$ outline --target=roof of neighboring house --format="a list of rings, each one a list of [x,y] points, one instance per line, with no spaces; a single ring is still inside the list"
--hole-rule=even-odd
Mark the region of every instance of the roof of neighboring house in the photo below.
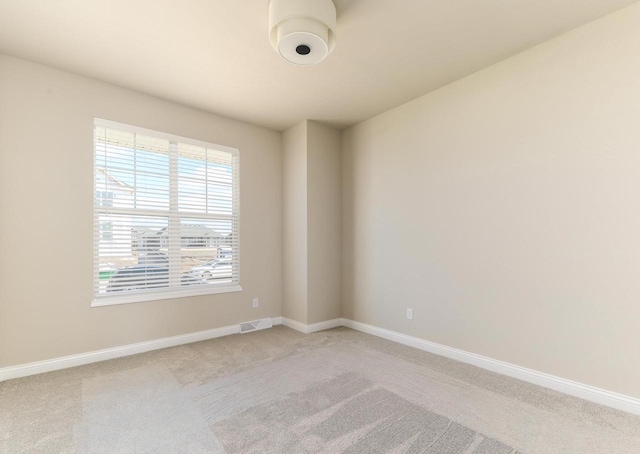
[[[111,173],[100,167],[96,167],[96,172],[104,175],[108,182],[119,186],[123,190],[134,192],[134,188],[121,180],[113,176]]]
[[[198,237],[223,237],[223,235],[210,228],[198,225],[183,225],[181,228],[181,237],[195,238]],[[154,230],[142,228],[135,230],[139,235],[144,237],[159,236],[163,237],[167,235],[167,229],[166,227],[159,230]]]
[[[219,237],[223,235],[210,228],[198,225],[182,225],[181,228],[181,233],[183,237]]]

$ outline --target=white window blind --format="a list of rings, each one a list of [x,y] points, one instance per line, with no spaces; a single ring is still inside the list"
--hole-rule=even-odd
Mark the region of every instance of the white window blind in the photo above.
[[[94,125],[94,305],[113,304],[239,290],[239,154],[237,149],[202,142],[104,120],[96,119]]]

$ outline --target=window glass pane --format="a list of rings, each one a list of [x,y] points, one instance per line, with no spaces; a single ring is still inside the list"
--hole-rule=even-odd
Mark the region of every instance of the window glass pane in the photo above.
[[[133,208],[163,210],[169,210],[169,141],[107,128],[96,128],[96,184],[97,204],[119,208]],[[111,194],[111,198],[107,201],[104,197],[104,193]]]
[[[165,268],[168,274],[168,253],[166,237],[167,233],[168,221],[166,217],[129,216],[102,214],[98,216],[98,227],[100,231],[100,239],[98,245],[98,260],[99,272],[98,293],[121,291],[142,290],[151,285],[157,286],[158,280],[156,267]]]
[[[231,215],[232,211],[232,201],[233,165],[230,154],[211,149],[178,143],[178,174],[179,210],[184,212],[203,213],[211,214],[216,213]]]
[[[219,220],[184,218],[181,221],[181,269],[183,273],[198,279],[203,280],[207,283],[231,283],[233,279],[233,259],[234,245],[231,220]]]

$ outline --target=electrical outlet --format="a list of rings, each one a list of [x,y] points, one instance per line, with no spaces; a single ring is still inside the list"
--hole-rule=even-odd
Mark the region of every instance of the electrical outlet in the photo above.
[[[406,315],[407,319],[412,320],[413,316],[413,310],[411,308],[407,308],[407,313]]]
[[[253,301],[253,308],[258,308],[259,306],[259,300],[258,298],[254,298]]]

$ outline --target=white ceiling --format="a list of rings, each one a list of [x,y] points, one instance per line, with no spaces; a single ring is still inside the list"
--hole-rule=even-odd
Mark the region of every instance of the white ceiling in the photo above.
[[[564,32],[635,2],[627,0],[334,0],[339,13],[336,50],[321,64],[311,67],[299,67],[286,63],[270,46],[268,38],[268,0],[0,0],[0,52],[73,72],[230,117],[281,130],[303,119],[312,119],[343,127],[368,118],[442,86]]]

